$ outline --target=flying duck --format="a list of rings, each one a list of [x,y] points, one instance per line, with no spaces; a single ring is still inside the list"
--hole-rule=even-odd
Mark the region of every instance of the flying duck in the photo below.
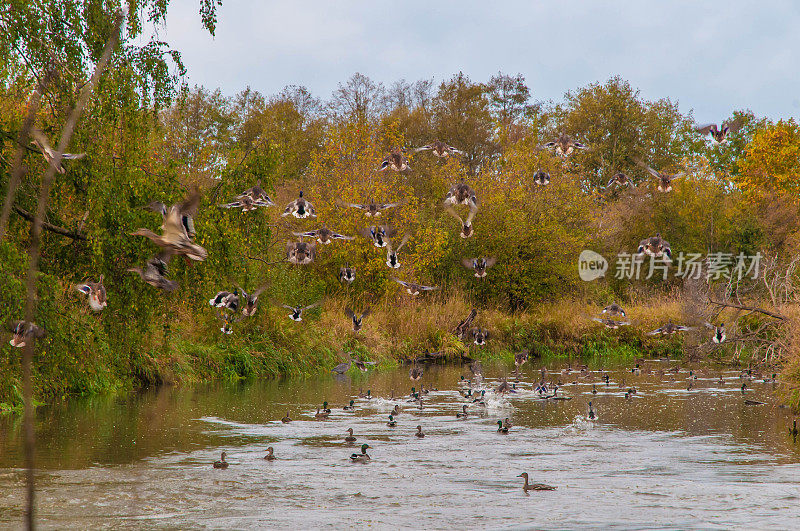
[[[436,141],[421,147],[415,149],[414,152],[418,152],[430,150],[437,157],[442,158],[446,158],[452,155],[464,155],[464,152],[453,147],[443,142],[436,140]]]
[[[257,309],[258,299],[260,295],[265,289],[265,287],[258,288],[253,293],[249,294],[243,289],[240,286],[239,290],[241,294],[240,297],[244,302],[242,309],[243,316],[250,317],[254,315]]]
[[[387,256],[386,263],[388,267],[395,269],[400,268],[401,264],[399,263],[397,254],[408,241],[411,235],[405,234],[399,246],[395,249],[392,248],[391,240],[387,239]]]
[[[649,333],[646,335],[671,335],[677,332],[680,332],[689,330],[692,328],[682,325],[677,325],[669,321],[668,323]]]
[[[165,278],[168,271],[167,263],[164,258],[169,258],[163,253],[149,259],[146,264],[144,269],[136,267],[128,268],[127,271],[136,273],[148,284],[157,288],[170,292],[178,288],[178,282]]]
[[[352,359],[349,358],[348,361],[337,365],[332,369],[332,372],[334,372],[338,374],[344,374],[349,371],[350,368],[352,363]]]
[[[555,152],[560,156],[564,158],[568,157],[569,155],[573,153],[574,149],[586,149],[585,145],[572,139],[572,138],[562,132],[555,141],[551,141],[544,144],[543,147],[550,148],[555,148]]]
[[[452,186],[450,190],[447,193],[443,203],[447,206],[464,205],[471,207],[469,209],[478,209],[479,202],[473,189],[468,185],[462,180],[462,181]]]
[[[353,331],[358,333],[362,328],[362,322],[365,317],[369,315],[371,310],[368,305],[361,314],[359,317],[350,307],[346,307],[344,311],[345,316],[351,319],[352,323]]]
[[[744,124],[744,120],[740,117],[722,123],[722,125],[719,129],[716,124],[706,124],[695,127],[695,131],[703,135],[710,135],[714,144],[726,142],[728,134],[738,132]]]
[[[190,232],[193,228],[193,223],[185,222],[186,218],[190,220],[199,205],[200,197],[199,191],[194,191],[182,204],[174,204],[166,211],[161,228],[163,233],[159,235],[148,229],[141,228],[130,234],[136,236],[144,236],[163,249],[163,253],[167,256],[176,255],[183,255],[192,260],[199,261],[204,261],[208,255],[207,251],[201,246],[194,243],[190,236]]]
[[[488,330],[484,330],[480,327],[476,327],[471,330],[472,336],[474,340],[474,344],[480,346],[485,345],[490,335]]]
[[[388,168],[397,172],[409,170],[411,169],[405,156],[403,150],[394,149],[383,159],[379,168],[379,171],[384,171]]]
[[[392,281],[393,280],[403,286],[410,295],[415,296],[419,295],[423,291],[439,290],[441,288],[437,286],[428,286],[410,282],[406,282],[393,277]]]
[[[714,334],[712,337],[712,341],[715,343],[723,343],[726,338],[725,326],[725,322],[717,326],[711,324],[706,322],[705,325],[708,328],[714,330]]]
[[[683,172],[676,174],[669,174],[660,172],[649,166],[639,159],[634,159],[636,163],[644,168],[650,174],[658,179],[657,190],[664,193],[672,191],[672,181],[680,178],[684,176]]]
[[[496,264],[496,259],[489,257],[478,257],[480,258],[465,259],[467,258],[462,259],[462,265],[467,268],[474,270],[474,276],[481,279],[486,277],[487,269]]]
[[[533,175],[533,183],[540,185],[548,185],[551,179],[549,173],[539,169]]]
[[[524,350],[516,353],[514,359],[516,370],[519,371],[520,367],[528,361],[529,357],[529,352]]]
[[[235,288],[233,292],[225,291],[219,291],[215,297],[209,300],[209,305],[213,307],[222,308],[237,312],[239,307],[239,297],[238,290]]]
[[[346,264],[340,268],[338,277],[340,282],[344,282],[351,283],[355,280],[356,276],[355,269],[348,264]]]
[[[382,211],[399,206],[403,203],[399,202],[389,203],[377,203],[372,202],[364,204],[345,203],[345,206],[362,210],[364,210],[366,217],[376,217],[380,216]]]
[[[267,207],[275,205],[261,186],[260,179],[256,185],[246,190],[234,198],[232,202],[220,205],[220,208],[241,208],[243,213],[255,210],[259,207]]]
[[[667,260],[671,261],[671,248],[669,243],[660,236],[660,232],[653,237],[647,238],[641,241],[637,249],[637,256],[641,258],[644,255],[648,255],[657,258],[664,256],[666,256]]]
[[[282,215],[283,217],[290,215],[290,214],[297,218],[302,219],[309,217],[317,217],[315,209],[312,203],[307,201],[303,196],[303,191],[300,189],[299,197],[288,204]]]
[[[11,323],[10,327],[13,335],[9,343],[14,347],[21,348],[25,346],[30,338],[40,339],[46,337],[46,331],[42,328],[33,323],[27,321],[19,320]]]
[[[324,224],[322,228],[310,231],[298,233],[293,231],[293,235],[300,237],[307,237],[316,238],[319,243],[324,244],[331,244],[334,239],[353,240],[353,237],[340,234],[330,229],[329,230]]]
[[[316,302],[312,304],[307,306],[300,306],[294,307],[287,305],[283,305],[281,306],[292,311],[292,313],[288,315],[289,318],[297,322],[302,321],[302,313],[307,310],[312,309],[320,305],[320,302]]]
[[[635,187],[631,179],[625,174],[621,172],[619,172],[612,175],[605,188],[607,189],[614,185],[624,186]]]
[[[50,165],[54,164],[56,156],[56,152],[52,148],[43,133],[34,127],[31,130],[31,134],[33,138],[31,142],[39,148],[47,163]],[[61,156],[61,160],[77,160],[85,157],[85,153],[74,154],[68,153],[63,153]],[[60,174],[65,174],[66,171],[63,165],[59,161],[59,165],[56,167],[56,171]]]
[[[88,302],[91,309],[97,313],[107,306],[107,299],[106,290],[103,283],[104,276],[101,274],[97,283],[89,281],[83,284],[76,285],[75,289],[87,295],[88,295]]]
[[[625,317],[626,315],[625,311],[618,303],[613,303],[603,308],[601,313],[606,314],[610,316],[621,316]]]
[[[360,229],[358,232],[363,236],[372,240],[375,246],[381,248],[388,246],[388,239],[394,235],[396,231],[393,227],[380,225],[381,226],[372,226],[368,228]]]
[[[424,372],[423,368],[419,366],[415,362],[409,371],[409,377],[411,381],[416,381],[420,380]]]
[[[287,261],[296,265],[306,265],[311,263],[316,257],[316,245],[314,242],[308,243],[301,240],[296,242],[287,242],[286,247],[287,257]]]
[[[473,308],[468,316],[458,324],[454,331],[454,333],[458,338],[463,340],[467,335],[473,321],[477,314],[477,310]]]

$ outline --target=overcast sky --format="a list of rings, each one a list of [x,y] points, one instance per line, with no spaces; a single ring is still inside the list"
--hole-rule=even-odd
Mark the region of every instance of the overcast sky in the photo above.
[[[692,111],[697,122],[717,121],[730,115],[732,110],[746,108],[774,119],[800,115],[800,1],[731,1],[717,2],[634,0],[623,1],[423,1],[401,2],[363,1],[266,1],[226,0],[218,9],[217,37],[211,37],[201,26],[198,0],[172,0],[166,26],[157,33],[183,55],[190,83],[223,90],[230,96],[248,85],[268,96],[291,84],[307,86],[315,96],[327,99],[338,84],[357,71],[389,86],[394,80],[432,78],[438,82],[461,70],[475,81],[486,81],[494,73],[524,74],[535,100],[560,100],[565,92],[619,74],[650,99],[668,97],[679,102],[682,112]]]

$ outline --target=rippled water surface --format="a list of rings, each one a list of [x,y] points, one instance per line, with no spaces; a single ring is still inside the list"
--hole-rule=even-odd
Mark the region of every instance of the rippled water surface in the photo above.
[[[278,527],[527,528],[777,528],[798,528],[800,520],[800,448],[789,435],[792,415],[774,404],[773,385],[757,376],[745,382],[737,372],[649,360],[636,375],[628,368],[596,365],[568,372],[565,362],[548,363],[547,381],[561,381],[564,400],[543,399],[533,390],[541,365],[525,365],[515,392],[501,396],[493,391],[510,367],[500,363],[485,365],[486,380],[474,389],[486,389],[485,406],[462,397],[470,371],[458,365],[427,367],[421,382],[410,382],[406,370],[301,380],[158,389],[129,397],[76,400],[40,408],[37,413],[38,519],[44,528],[274,528]],[[20,417],[0,416],[0,527],[20,527],[24,504]],[[523,493],[521,472],[558,490]],[[424,397],[422,408],[407,399],[411,386],[436,388]],[[363,443],[370,444],[370,463],[352,463],[348,457]],[[325,399],[333,410],[328,420],[315,420],[314,413]],[[402,408],[394,428],[386,427],[387,416],[396,403]],[[508,417],[512,425],[508,435],[497,434],[496,420]],[[225,450],[230,467],[219,471],[210,465]],[[354,446],[343,442],[347,427],[359,438]],[[277,461],[264,461],[266,446],[273,446]],[[467,420],[455,418],[463,404],[469,404]],[[590,399],[598,415],[594,421],[586,418]],[[358,398],[360,388],[372,390],[372,400]],[[342,410],[352,398],[357,406],[354,412]],[[426,436],[420,439],[413,435],[420,424]],[[745,405],[745,399],[763,401],[765,405]],[[287,412],[294,421],[286,425],[280,420]],[[633,386],[637,392],[627,399],[623,393]]]

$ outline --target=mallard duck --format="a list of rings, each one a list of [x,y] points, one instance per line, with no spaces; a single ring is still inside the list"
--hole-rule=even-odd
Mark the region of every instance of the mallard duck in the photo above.
[[[424,372],[423,368],[419,366],[415,363],[409,371],[409,376],[410,380],[415,381],[420,380]]]
[[[261,186],[260,179],[256,185],[246,190],[234,198],[232,202],[226,204],[218,205],[222,208],[241,208],[243,212],[248,212],[259,207],[266,207],[273,206],[274,202],[269,197]]]
[[[242,317],[235,314],[221,312],[217,310],[217,318],[222,321],[223,325],[220,329],[221,332],[228,335],[233,333],[232,325],[239,321]]]
[[[508,417],[507,417],[503,419],[503,426],[510,429],[512,426]]]
[[[288,309],[292,311],[292,313],[288,315],[289,318],[297,322],[302,321],[302,313],[307,310],[313,309],[320,305],[320,302],[316,302],[307,306],[300,306],[294,307],[287,305],[282,305],[282,307]]]
[[[27,321],[19,320],[11,323],[10,327],[13,334],[9,344],[14,347],[20,348],[25,347],[30,338],[40,339],[46,337],[46,331],[42,328],[33,323]]]
[[[192,260],[199,261],[204,261],[208,255],[206,249],[192,241],[190,234],[193,230],[193,224],[191,216],[195,213],[200,201],[200,192],[195,190],[183,203],[173,205],[166,211],[161,228],[163,234],[159,235],[148,229],[141,228],[130,234],[136,236],[144,236],[163,249],[163,254],[168,257],[175,255],[182,255]]]
[[[526,492],[530,490],[539,491],[548,491],[555,490],[558,488],[556,487],[540,483],[529,484],[529,477],[527,473],[523,473],[516,477],[524,477],[524,484],[522,488]]]
[[[396,416],[400,414],[401,412],[399,405],[395,404],[395,405],[391,413],[391,416]]]
[[[344,406],[343,409],[343,410],[347,411],[351,411],[355,410],[354,400],[350,400],[349,405]]]
[[[181,210],[180,217],[181,224],[184,228],[189,239],[194,241],[196,234],[193,218],[194,215],[199,202],[195,204],[190,204]],[[167,217],[169,210],[165,203],[158,201],[151,201],[145,208],[150,211],[158,213],[162,216],[162,220]]]
[[[349,435],[344,438],[344,441],[348,443],[352,443],[356,441],[357,440],[355,436],[353,434],[353,428],[349,428],[346,430]]]
[[[265,460],[272,461],[276,459],[276,456],[274,456],[274,452],[273,447],[271,447],[271,446],[267,448],[267,453],[264,457],[263,459]]]
[[[551,148],[555,148],[555,152],[560,156],[564,158],[568,157],[576,149],[586,149],[585,145],[572,139],[571,137],[562,132],[561,132],[556,140],[545,143],[542,147]]]
[[[647,335],[671,335],[675,333],[689,330],[692,328],[683,325],[679,325],[673,324],[671,320],[668,323],[662,326],[651,332],[648,332]]]
[[[289,415],[289,412],[286,413],[286,414],[281,420],[282,423],[287,423],[292,422],[292,420]]]
[[[396,231],[393,227],[380,225],[381,226],[371,226],[367,228],[361,229],[358,232],[363,236],[371,240],[376,247],[382,248],[388,246],[389,238],[395,235]]]
[[[474,276],[481,279],[486,277],[487,269],[496,264],[496,259],[491,257],[478,257],[480,258],[465,259],[467,258],[462,259],[462,265],[468,269],[474,270]]]
[[[386,265],[391,268],[396,269],[402,267],[398,260],[398,256],[397,254],[408,241],[411,235],[405,234],[399,246],[395,249],[392,248],[391,240],[387,239],[387,254]]]
[[[467,405],[463,405],[462,407],[462,411],[457,413],[456,416],[457,418],[464,419],[468,418],[468,414],[467,410],[468,406]]]
[[[323,410],[321,411],[318,407],[315,414],[315,419],[321,420],[325,420],[329,418],[329,413]]]
[[[136,273],[148,284],[157,288],[170,292],[178,288],[178,282],[167,279],[168,267],[163,254],[161,254],[149,259],[146,264],[144,269],[135,267],[129,268],[126,271]]]
[[[621,316],[625,317],[626,313],[622,307],[616,303],[611,304],[603,308],[601,313],[606,314],[610,316]]]
[[[665,193],[672,191],[672,181],[680,178],[684,176],[683,172],[676,174],[669,174],[660,172],[649,166],[639,159],[634,159],[636,163],[645,169],[650,174],[658,179],[657,191]]]
[[[107,305],[107,297],[106,290],[103,283],[104,276],[100,275],[98,282],[89,281],[83,284],[76,285],[75,289],[87,295],[90,308],[96,312],[102,311]]]
[[[472,222],[477,212],[477,208],[470,208],[465,221],[452,207],[446,207],[446,211],[458,220],[461,226],[460,236],[465,239],[474,235],[474,232]]]
[[[213,468],[218,469],[224,469],[228,468],[229,464],[226,460],[226,452],[222,452],[221,455],[221,459],[213,463]]]
[[[290,214],[299,219],[303,219],[309,217],[317,217],[315,209],[312,203],[307,201],[303,196],[303,191],[299,190],[299,197],[288,204],[282,215],[283,217],[290,215]]]
[[[597,417],[596,416],[591,400],[589,403],[588,410],[588,419],[593,420]]]
[[[316,245],[314,242],[308,243],[301,240],[295,242],[287,242],[286,247],[287,257],[287,261],[296,265],[306,265],[311,263],[316,257]]]
[[[403,286],[410,295],[415,296],[419,295],[423,291],[439,290],[441,288],[437,286],[428,286],[410,282],[403,281],[393,277],[392,281],[393,280]]]
[[[647,238],[641,241],[637,249],[637,257],[641,257],[645,255],[653,256],[655,258],[659,258],[666,256],[667,260],[671,261],[671,248],[669,243],[660,236],[660,232],[653,237]]]
[[[507,393],[511,390],[511,387],[506,378],[503,378],[503,379],[495,390],[496,393],[503,395]]]
[[[549,173],[539,169],[533,175],[532,179],[535,184],[540,185],[549,185],[551,178]]]
[[[358,332],[362,329],[363,323],[363,319],[371,313],[371,309],[368,305],[361,314],[359,317],[350,307],[346,307],[344,311],[345,316],[351,319],[352,323],[352,327],[354,332]]]
[[[471,363],[470,363],[468,367],[475,377],[479,379],[483,376],[482,368],[482,364],[479,360]]]
[[[31,142],[39,148],[48,165],[54,165],[57,153],[50,145],[48,140],[41,131],[34,127],[30,131],[33,138]],[[61,160],[77,160],[85,157],[85,153],[74,154],[70,153],[61,153]],[[60,160],[58,164],[55,168],[59,174],[65,174],[66,171]]]
[[[209,305],[213,307],[222,308],[237,312],[239,307],[239,297],[238,290],[236,288],[233,292],[225,291],[219,291],[216,296],[209,300]]]
[[[328,414],[329,414],[332,412],[330,408],[328,408],[328,402],[326,401],[324,401],[322,405],[322,411]]]
[[[527,362],[529,358],[529,352],[524,350],[519,352],[515,353],[514,360],[517,371],[519,370],[521,366]]]
[[[411,169],[405,156],[403,150],[394,149],[383,159],[379,168],[379,171],[385,171],[387,168],[397,172],[409,170]]]
[[[506,425],[505,427],[502,420],[498,420],[497,423],[498,427],[497,432],[503,434],[508,434],[509,430],[509,429]]]
[[[631,179],[625,173],[618,172],[613,175],[609,180],[605,188],[607,189],[615,185],[624,186],[635,187]]]
[[[481,405],[485,405],[485,390],[481,390],[480,394],[475,397],[472,402],[475,404]]]
[[[479,346],[483,346],[489,338],[490,334],[488,330],[484,330],[480,327],[476,327],[471,330],[472,335],[474,344]]]
[[[367,444],[362,444],[361,449],[361,453],[353,453],[350,457],[351,461],[356,462],[368,462],[371,458],[367,453],[367,449],[372,447]]]
[[[355,269],[348,264],[343,265],[345,266],[340,267],[339,274],[338,279],[339,277],[339,282],[346,282],[351,284],[355,280],[356,276]]]
[[[350,368],[352,363],[352,359],[348,359],[348,361],[337,365],[332,369],[332,372],[334,372],[338,374],[343,374],[349,371]]]
[[[423,433],[421,425],[419,425],[416,427],[417,431],[415,435],[415,436],[419,438],[424,438],[425,436],[425,434]]]
[[[364,211],[366,217],[377,217],[381,215],[382,211],[402,205],[402,202],[386,203],[377,203],[371,202],[366,204],[344,203],[345,206],[359,209]]]
[[[454,331],[454,333],[458,338],[462,340],[466,338],[471,326],[473,321],[477,314],[477,310],[473,308],[468,316],[458,324]]]
[[[464,155],[464,152],[454,148],[443,142],[436,140],[436,141],[421,147],[415,149],[414,152],[428,151],[429,150],[437,157],[442,158],[446,158],[452,155]]]
[[[597,317],[591,319],[602,324],[607,328],[612,329],[617,329],[621,326],[626,326],[632,324],[627,321],[619,321],[611,319],[605,318],[595,318]]]
[[[258,299],[260,295],[265,289],[265,287],[259,288],[250,294],[240,287],[239,290],[241,294],[240,298],[245,302],[242,308],[242,312],[244,316],[249,317],[253,316],[257,309]]]
[[[370,361],[366,361],[359,359],[353,362],[358,369],[362,372],[367,372],[370,367],[374,367],[377,363],[378,362]]]
[[[710,135],[714,144],[726,142],[728,133],[734,133],[741,129],[744,124],[744,120],[740,117],[735,118],[723,123],[719,129],[716,124],[706,124],[695,127],[695,131],[703,135]]]
[[[354,237],[343,235],[332,230],[323,225],[322,228],[310,231],[298,233],[299,232],[293,232],[294,236],[316,238],[319,243],[324,244],[331,244],[334,239],[351,240],[355,239]]]
[[[477,209],[479,205],[479,202],[473,189],[462,180],[458,184],[453,185],[447,193],[443,203],[449,207],[457,205],[465,205],[473,209]]]
[[[725,326],[725,322],[717,326],[711,324],[706,322],[705,325],[708,328],[714,330],[714,334],[712,337],[712,342],[717,343],[723,343],[726,338]]]
[[[388,421],[386,425],[389,427],[395,427],[396,425],[396,421],[394,420],[394,416],[390,414],[389,417]]]

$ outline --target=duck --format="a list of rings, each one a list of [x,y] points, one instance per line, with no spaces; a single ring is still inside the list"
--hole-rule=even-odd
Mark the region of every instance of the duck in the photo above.
[[[289,262],[296,265],[307,265],[314,261],[316,257],[316,245],[314,242],[308,243],[301,240],[294,242],[287,242],[286,246],[287,260]]]
[[[141,228],[132,233],[133,236],[144,236],[160,247],[166,256],[181,255],[193,261],[204,261],[209,254],[206,249],[192,241],[193,224],[191,220],[200,202],[200,192],[195,189],[183,203],[173,205],[168,209],[164,209],[163,222],[161,228],[161,236],[146,228]]]
[[[349,428],[346,430],[349,435],[344,438],[344,441],[348,443],[352,443],[356,441],[356,437],[353,434],[353,428]]]
[[[470,370],[476,378],[476,381],[479,381],[483,376],[482,367],[482,363],[478,360],[469,364],[469,368]]]
[[[511,387],[507,380],[504,378],[495,390],[495,392],[502,395],[507,393],[511,391]]]
[[[515,366],[518,372],[521,366],[527,362],[529,358],[529,352],[525,350],[515,353],[514,360]]]
[[[217,311],[216,318],[223,322],[223,326],[219,330],[224,334],[229,335],[233,333],[232,325],[239,321],[242,317],[234,314],[219,312],[221,311]]]
[[[798,420],[793,420],[793,425],[791,429],[789,429],[789,432],[792,437],[796,439],[798,434],[797,421]]]
[[[367,453],[367,449],[372,447],[367,444],[362,444],[361,449],[361,453],[353,453],[350,457],[351,461],[356,462],[368,462],[371,458]]]
[[[98,282],[87,281],[86,283],[76,285],[75,289],[88,296],[88,302],[91,309],[96,312],[102,311],[107,305],[107,294],[103,283],[104,277],[101,273]]]
[[[629,176],[622,172],[618,172],[613,175],[609,180],[605,188],[607,189],[615,185],[632,187],[636,187],[635,186]]]
[[[592,384],[592,394],[597,394],[597,389],[595,384]]]
[[[540,185],[549,185],[551,178],[549,173],[539,169],[533,175],[532,179],[535,184]]]
[[[529,484],[529,477],[527,473],[524,472],[516,477],[524,477],[524,484],[522,488],[526,492],[530,490],[539,491],[547,491],[556,490],[557,487],[544,484],[540,483]]]
[[[421,425],[419,425],[416,427],[417,431],[414,435],[418,438],[424,438],[425,436],[425,434],[423,433]]]
[[[728,134],[736,132],[741,129],[744,124],[744,121],[740,116],[733,119],[722,123],[720,127],[713,123],[700,125],[695,127],[694,130],[702,135],[710,135],[713,144],[721,144],[726,142]]]
[[[329,415],[330,414],[324,411],[325,410],[321,411],[318,407],[315,414],[315,418],[319,420],[323,420],[328,419]]]
[[[472,222],[477,212],[477,208],[473,209],[470,209],[467,215],[466,220],[461,217],[453,208],[447,206],[446,211],[455,217],[459,222],[461,226],[460,236],[465,239],[470,237],[474,235],[474,231],[473,229]]]
[[[132,272],[138,274],[143,281],[152,286],[165,291],[170,292],[175,290],[179,287],[178,282],[166,278],[168,271],[167,261],[169,257],[163,253],[148,260],[144,268],[132,267],[127,269],[128,272]]]
[[[671,335],[678,332],[686,331],[692,329],[691,327],[680,325],[675,324],[670,320],[668,323],[652,331],[647,333],[647,335]]]
[[[44,338],[46,335],[46,331],[42,328],[33,323],[22,320],[12,322],[10,327],[13,335],[9,343],[12,347],[20,348],[25,347],[28,342],[31,338],[40,339]]]
[[[332,244],[334,239],[349,240],[354,240],[356,237],[347,236],[339,233],[327,228],[324,224],[322,228],[304,232],[293,232],[293,235],[300,237],[305,237],[316,238],[320,244]]]
[[[498,420],[497,423],[498,427],[497,432],[503,434],[508,434],[509,430],[509,429],[506,425],[505,427],[502,420]]]
[[[396,404],[393,409],[390,415],[391,416],[395,416],[399,415],[401,411],[399,407],[400,406]]]
[[[480,394],[475,397],[472,402],[475,404],[481,405],[485,405],[485,390],[481,390]]]
[[[271,447],[271,446],[267,448],[267,453],[264,457],[263,459],[269,461],[273,461],[277,458],[274,454],[273,447]]]
[[[353,362],[358,369],[362,372],[368,372],[369,367],[373,367],[378,363],[374,361],[366,361],[359,359]]]
[[[345,203],[344,206],[360,209],[364,211],[366,217],[379,217],[383,211],[388,209],[397,207],[403,204],[402,202],[384,203],[379,203],[371,202],[366,204],[352,203]]]
[[[359,229],[359,233],[363,236],[371,240],[376,247],[380,248],[387,247],[389,238],[396,234],[396,229],[390,226],[381,225],[377,226],[371,226],[367,228]]]
[[[453,155],[464,155],[465,153],[443,142],[438,140],[415,149],[414,152],[431,151],[433,155],[439,158],[447,158]]]
[[[477,209],[479,205],[479,201],[474,190],[462,179],[460,182],[452,186],[447,193],[443,204],[448,207],[452,207],[456,205],[465,205],[473,209]]]
[[[626,313],[620,305],[616,303],[611,304],[606,306],[602,309],[602,314],[607,314],[610,316],[619,316],[626,317]]]
[[[355,269],[346,263],[344,266],[340,267],[339,274],[338,278],[340,283],[345,282],[351,284],[356,278],[356,274]]]
[[[665,193],[671,192],[673,188],[672,181],[682,178],[685,174],[683,172],[676,174],[669,174],[658,171],[649,166],[639,159],[634,159],[637,164],[644,168],[644,169],[658,180],[657,190],[660,192]]]
[[[669,243],[661,237],[660,233],[658,233],[654,236],[640,241],[636,254],[638,259],[646,255],[656,258],[660,258],[665,256],[667,260],[671,261],[671,248]]]
[[[411,235],[405,234],[399,246],[395,249],[392,248],[391,240],[387,239],[387,253],[386,264],[389,268],[396,269],[400,268],[401,266],[398,259],[398,253],[402,248],[408,241]]]
[[[588,419],[593,420],[595,420],[596,416],[595,412],[592,405],[592,403],[590,400],[589,404],[588,415]]]
[[[317,217],[315,209],[312,203],[306,200],[302,190],[300,190],[298,198],[289,203],[282,214],[284,216],[292,215],[299,219],[304,219],[310,217]]]
[[[706,322],[705,325],[708,328],[714,330],[714,334],[712,337],[712,342],[719,344],[724,342],[726,338],[725,323],[721,323],[720,325],[716,326],[710,323]]]
[[[355,407],[354,400],[350,400],[349,405],[345,405],[343,408],[344,411],[354,411],[355,409]]]
[[[462,406],[462,411],[456,414],[456,418],[463,419],[467,419],[468,417],[468,413],[467,409],[468,407],[466,404]]]
[[[410,380],[415,381],[420,380],[422,376],[424,371],[422,367],[418,366],[415,362],[411,369],[409,371],[409,376]]]
[[[406,288],[407,293],[413,296],[417,296],[424,291],[429,291],[438,290],[441,288],[438,286],[430,286],[409,282],[403,281],[396,278],[391,279]]]
[[[386,425],[389,427],[394,427],[396,426],[396,422],[394,419],[393,415],[390,414],[389,417],[388,421]]]
[[[302,321],[302,314],[304,311],[312,309],[317,307],[321,304],[319,301],[314,303],[307,306],[299,306],[295,307],[287,305],[282,305],[282,307],[290,310],[293,312],[287,316],[294,321],[298,322]]]
[[[361,314],[360,316],[355,313],[350,307],[345,307],[344,312],[345,316],[352,320],[352,328],[354,332],[358,332],[362,329],[363,325],[363,319],[369,315],[371,311],[371,309],[368,305]]]
[[[486,342],[489,338],[490,334],[488,330],[483,330],[480,326],[472,329],[471,333],[474,341],[473,341],[475,345],[482,346],[486,344]]]
[[[597,317],[591,319],[602,324],[607,328],[612,329],[617,329],[621,326],[626,326],[632,324],[628,321],[619,321],[611,319],[603,318],[595,318]]]
[[[398,149],[394,149],[386,155],[382,161],[378,171],[385,171],[386,169],[390,169],[394,171],[399,172],[411,170],[407,159],[404,154],[404,150]]]
[[[260,179],[256,185],[246,190],[234,198],[232,202],[219,205],[219,207],[228,209],[233,208],[241,208],[243,213],[255,210],[259,207],[269,207],[274,205],[274,203],[261,186]]]
[[[244,301],[244,305],[242,307],[242,314],[246,317],[253,317],[257,309],[258,300],[261,293],[267,288],[261,287],[249,294],[245,290],[240,287],[239,290],[240,294],[240,298]]]
[[[288,423],[292,422],[292,420],[289,415],[289,412],[286,413],[286,414],[281,420],[282,423]]]
[[[225,291],[219,291],[213,298],[209,300],[209,305],[213,307],[222,308],[236,312],[238,311],[239,303],[239,297],[238,290],[235,288],[233,292]]]
[[[495,265],[496,263],[496,259],[492,257],[480,257],[469,259],[466,258],[462,259],[462,264],[465,268],[473,270],[476,278],[482,279],[486,277],[487,273],[487,269]]]
[[[466,338],[471,326],[471,325],[477,314],[477,310],[473,308],[465,319],[460,322],[454,330],[454,334],[455,334],[457,338],[462,340]]]
[[[222,452],[221,455],[221,459],[213,463],[213,468],[218,469],[227,469],[229,465],[229,464],[226,460],[226,456],[227,456],[226,452]]]
[[[551,141],[544,144],[543,147],[550,148],[555,148],[555,151],[560,157],[565,158],[572,154],[575,149],[586,149],[587,146],[574,140],[568,135],[560,131],[558,138],[554,141]]]
[[[350,368],[352,363],[352,359],[350,358],[349,357],[348,361],[337,365],[332,369],[332,372],[339,374],[344,374],[349,371]]]
[[[58,165],[55,165],[55,159],[58,157],[56,151],[52,148],[47,139],[41,131],[34,127],[31,130],[31,134],[33,138],[31,142],[40,150],[42,155],[48,164],[49,165],[54,165],[57,172],[62,175],[66,173],[66,170],[61,161],[66,160],[79,160],[86,156],[86,153],[79,153],[75,154],[71,153],[62,153]]]
[[[328,408],[328,402],[326,401],[324,401],[322,407],[322,411],[328,414],[329,414],[332,412],[330,408]]]

